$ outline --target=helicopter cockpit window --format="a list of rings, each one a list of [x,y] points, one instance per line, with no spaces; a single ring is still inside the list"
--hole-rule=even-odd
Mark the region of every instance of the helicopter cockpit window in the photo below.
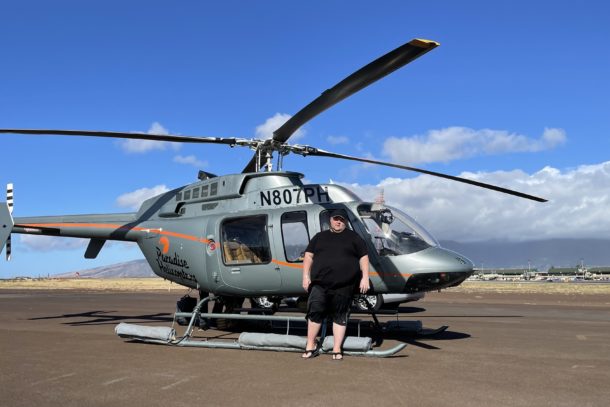
[[[358,209],[359,215],[366,226],[377,253],[383,256],[391,256],[408,254],[417,252],[432,246],[438,246],[438,242],[413,219],[407,215],[395,208],[374,204],[363,204]]]
[[[225,220],[221,226],[222,245],[224,262],[228,265],[239,264],[260,264],[270,262],[271,258],[270,248],[267,231],[267,219],[266,215],[258,215],[256,216],[243,217]]]
[[[321,231],[329,230],[330,228],[330,213],[334,211],[336,209],[331,209],[333,210],[326,210],[320,213],[320,225]],[[354,230],[353,229],[350,222],[346,212],[343,208],[339,210],[345,215],[343,215],[344,217],[347,221],[346,227],[352,230]]]
[[[298,211],[296,212],[289,212],[282,214],[281,220],[282,234],[285,254],[287,262],[302,262],[303,260],[305,250],[309,242],[309,234],[307,226],[307,213],[304,211]]]

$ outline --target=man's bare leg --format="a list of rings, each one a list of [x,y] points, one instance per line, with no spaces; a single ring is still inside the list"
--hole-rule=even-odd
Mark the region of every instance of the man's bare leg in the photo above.
[[[308,326],[307,337],[306,350],[312,350],[316,349],[316,338],[319,332],[321,327],[321,323],[317,323],[310,320],[308,320]],[[311,357],[307,354],[310,352],[306,352],[301,357],[305,358]]]
[[[333,359],[342,359],[342,346],[345,336],[347,327],[333,322],[333,334],[334,338],[333,351]]]

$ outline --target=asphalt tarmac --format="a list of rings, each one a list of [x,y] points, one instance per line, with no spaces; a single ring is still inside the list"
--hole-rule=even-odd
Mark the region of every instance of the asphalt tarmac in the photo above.
[[[71,291],[32,291],[0,290],[0,406],[11,406],[303,406],[349,405],[353,406],[394,405],[407,406],[608,406],[610,402],[610,299],[607,295],[577,296],[557,294],[437,293],[401,309],[400,319],[420,319],[427,329],[449,324],[449,330],[435,337],[419,337],[409,334],[402,334],[386,340],[382,348],[403,341],[409,345],[395,357],[383,359],[348,357],[338,363],[325,354],[311,360],[301,360],[301,354],[173,347],[130,342],[115,336],[113,327],[120,322],[169,326],[178,293],[94,293]],[[228,338],[237,337],[237,333],[208,330],[196,334]],[[381,320],[396,319],[385,315]]]

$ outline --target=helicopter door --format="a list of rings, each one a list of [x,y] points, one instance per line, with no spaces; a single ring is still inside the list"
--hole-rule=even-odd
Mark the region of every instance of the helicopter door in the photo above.
[[[281,286],[281,277],[274,264],[271,263],[272,257],[271,241],[273,241],[272,228],[268,227],[268,215],[254,215],[225,219],[221,224],[220,229],[222,254],[221,275],[224,284],[244,291],[273,292],[278,291]]]
[[[289,211],[291,212],[275,213],[275,224],[280,224],[281,237],[276,235],[275,243],[276,253],[284,256],[279,258],[281,266],[283,291],[290,291],[294,293],[298,293],[302,292],[302,273],[304,253],[309,243],[310,236],[308,224],[307,211]]]

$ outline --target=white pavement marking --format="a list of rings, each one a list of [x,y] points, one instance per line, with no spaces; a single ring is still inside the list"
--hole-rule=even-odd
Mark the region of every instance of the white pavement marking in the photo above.
[[[75,376],[77,374],[75,373],[71,373],[67,374],[50,378],[38,381],[30,384],[32,386],[38,385],[43,383],[55,381],[63,379],[69,377]]]
[[[129,377],[123,377],[115,379],[106,382],[101,385],[106,386],[119,382],[120,382],[128,378]]]
[[[187,382],[191,380],[191,378],[185,378],[181,380],[180,380],[177,382],[170,384],[166,386],[162,387],[162,390],[167,390],[180,384]]]

